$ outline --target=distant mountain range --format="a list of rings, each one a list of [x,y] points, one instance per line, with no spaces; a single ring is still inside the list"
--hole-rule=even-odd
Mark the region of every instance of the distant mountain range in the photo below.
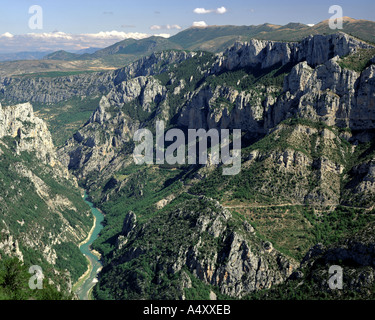
[[[47,51],[49,52],[26,52],[6,53],[1,53],[0,56],[0,61],[6,61],[25,60],[37,60],[41,59],[45,56],[51,53],[51,51]]]
[[[150,38],[145,41],[129,40],[71,61],[45,60],[14,62],[13,67],[36,63],[50,73],[0,78],[0,163],[1,216],[0,223],[0,251],[2,267],[5,256],[16,257],[27,266],[37,264],[45,271],[46,281],[68,295],[87,269],[87,262],[77,247],[87,236],[94,222],[82,197],[84,188],[91,202],[105,214],[105,223],[99,237],[91,245],[103,265],[91,295],[97,300],[227,300],[231,299],[266,300],[322,300],[375,300],[375,46],[343,33],[308,36],[298,42],[274,41],[251,39],[247,42],[236,43],[220,55],[205,51],[174,50],[156,51],[172,45],[177,48],[207,45],[222,46],[242,36],[231,36],[231,27],[212,27],[204,29],[189,29],[171,39]],[[208,130],[241,129],[241,154],[231,158],[239,162],[241,170],[233,175],[224,175],[225,164],[213,162],[213,139],[206,164],[138,164],[134,163],[135,132],[140,128],[152,131],[158,121],[163,121],[167,130],[201,129],[209,135]],[[0,300],[22,297],[31,299],[35,293],[17,284],[26,281],[13,276],[15,268],[1,267],[0,274],[9,281],[0,284]],[[307,27],[290,23],[289,27],[259,26],[258,35],[294,37]],[[118,63],[147,52],[153,53],[117,70],[93,73],[87,71],[105,61]],[[332,289],[331,266],[340,267],[342,289]],[[61,74],[62,67],[80,65],[84,73]],[[60,52],[49,57],[76,57],[75,53]],[[242,27],[247,38],[252,27]],[[49,289],[39,291],[55,298]],[[164,151],[164,146],[151,149]],[[1,63],[0,73],[7,63]],[[184,152],[190,146],[182,144]]]
[[[73,59],[80,56],[84,54],[92,54],[101,49],[102,48],[88,48],[69,52],[62,50],[56,52],[48,51],[24,52],[4,53],[0,53],[0,61],[4,61],[27,60],[39,60],[45,58],[46,56],[50,57],[47,59],[50,60],[53,58],[56,60],[68,60]]]
[[[333,30],[329,28],[328,19],[312,26],[299,23],[290,23],[284,26],[267,23],[261,25],[239,26],[228,25],[224,26],[192,27],[182,31],[168,39],[155,36],[139,40],[131,39],[126,39],[103,49],[95,48],[90,48],[73,52],[69,52],[62,50],[54,52],[32,53],[33,52],[0,55],[0,61],[8,61],[1,64],[0,76],[57,72],[78,72],[106,70],[120,68],[142,57],[165,50],[198,50],[216,53],[224,51],[238,41],[248,41],[252,39],[280,41],[299,41],[310,35],[323,34],[331,34],[340,31],[369,42],[375,43],[375,22],[366,20],[357,20],[345,16],[342,30]],[[34,60],[38,59],[42,61],[24,62],[17,60]]]
[[[366,20],[356,20],[345,16],[342,30],[333,30],[329,28],[328,20],[323,21],[313,26],[309,26],[301,23],[290,23],[283,26],[266,23],[261,25],[253,26],[233,26],[229,25],[225,26],[191,27],[167,39],[155,36],[140,40],[128,39],[118,42],[106,48],[91,53],[87,52],[81,55],[60,51],[47,55],[44,59],[53,60],[80,60],[104,58],[114,55],[123,55],[139,57],[147,55],[153,52],[171,49],[192,50],[200,50],[212,52],[220,52],[231,46],[237,41],[247,41],[253,38],[264,40],[285,41],[298,41],[309,35],[322,34],[330,34],[341,31],[369,42],[375,42],[375,22]]]

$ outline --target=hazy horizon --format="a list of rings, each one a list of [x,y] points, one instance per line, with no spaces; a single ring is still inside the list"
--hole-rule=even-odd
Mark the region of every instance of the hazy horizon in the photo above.
[[[371,1],[358,1],[354,3],[347,0],[329,4],[325,1],[320,0],[313,3],[291,0],[282,3],[272,0],[257,2],[251,2],[242,0],[232,1],[225,0],[221,1],[205,0],[199,1],[179,2],[167,0],[158,2],[147,0],[137,3],[129,1],[110,0],[105,2],[100,0],[74,2],[70,0],[62,2],[42,0],[32,3],[26,0],[21,0],[16,2],[8,2],[6,6],[0,13],[0,53],[33,52],[53,51],[60,50],[75,51],[92,47],[103,48],[127,38],[140,39],[146,38],[154,35],[168,38],[192,26],[233,25],[260,25],[266,23],[285,25],[291,22],[313,25],[331,17],[328,8],[334,4],[342,6],[344,15],[356,19],[375,20],[375,4]],[[37,12],[30,9],[31,5],[38,5],[42,10],[42,24],[41,29],[30,29],[30,21]]]

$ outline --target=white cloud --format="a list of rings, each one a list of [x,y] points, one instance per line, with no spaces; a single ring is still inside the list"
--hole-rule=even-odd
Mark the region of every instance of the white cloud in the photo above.
[[[208,26],[206,22],[204,21],[195,21],[197,22],[193,22],[192,26],[195,27],[206,27]]]
[[[213,12],[212,10],[207,10],[204,8],[195,8],[193,12],[197,14],[205,14]]]
[[[307,24],[307,26],[312,27],[316,24]]]
[[[227,12],[227,9],[224,7],[219,7],[221,8],[217,8],[215,12],[218,14],[223,14]]]
[[[210,13],[223,14],[227,12],[227,10],[223,5],[222,7],[215,9],[196,8],[193,11],[194,13],[199,14],[206,14]]]
[[[152,30],[168,30],[175,29],[179,30],[183,28],[182,27],[178,25],[174,24],[176,25],[171,25],[167,24],[169,25],[154,25],[149,28]]]
[[[162,28],[162,27],[158,25],[154,25],[149,28],[152,30],[161,30]]]
[[[14,36],[17,38],[21,38],[21,37],[25,38],[38,39],[59,39],[72,40],[73,38],[72,36],[63,32],[52,32],[50,33],[29,33],[25,35],[18,35]]]
[[[154,36],[163,37],[164,38],[168,38],[172,36],[170,34],[162,33],[160,34],[154,34]]]
[[[100,39],[120,39],[122,40],[131,38],[136,39],[141,39],[145,38],[149,36],[148,34],[135,32],[131,33],[128,33],[120,31],[112,30],[114,31],[98,32],[100,33],[90,34],[85,34],[81,35],[81,36],[89,38]]]
[[[130,32],[130,33],[113,30],[111,31],[104,31],[96,33],[78,34],[70,34],[62,32],[38,33],[32,33],[17,35],[13,35],[8,32],[0,35],[0,52],[38,51],[74,50],[78,50],[82,48],[95,47],[99,47],[103,48],[123,40],[132,38],[137,40],[147,38],[153,35],[168,38],[172,35],[166,33],[154,34],[150,34],[135,32]],[[169,26],[169,28],[177,28],[177,24],[173,26]]]
[[[0,35],[0,38],[13,38],[14,37],[11,33],[7,32],[5,32],[5,33]]]

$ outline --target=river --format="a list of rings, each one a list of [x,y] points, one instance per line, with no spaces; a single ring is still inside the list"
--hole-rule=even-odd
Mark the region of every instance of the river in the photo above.
[[[88,300],[90,299],[89,295],[91,290],[97,282],[97,275],[103,266],[97,256],[93,254],[90,250],[91,245],[97,238],[99,234],[103,227],[102,223],[104,219],[103,214],[88,200],[88,196],[85,192],[84,197],[85,202],[91,207],[91,211],[95,218],[95,225],[87,242],[86,242],[80,246],[80,250],[89,260],[91,265],[90,272],[89,276],[85,280],[81,286],[77,288],[75,292],[80,300]]]

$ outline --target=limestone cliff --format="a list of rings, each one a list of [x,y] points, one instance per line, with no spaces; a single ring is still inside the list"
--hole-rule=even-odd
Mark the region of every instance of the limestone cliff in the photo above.
[[[327,36],[311,36],[298,43],[288,43],[253,40],[247,43],[237,43],[225,53],[216,55],[201,53],[195,54],[174,64],[163,65],[162,72],[121,73],[88,121],[58,152],[58,157],[94,195],[97,204],[108,209],[108,221],[118,221],[104,229],[109,241],[100,245],[105,251],[103,272],[96,291],[97,297],[134,298],[185,298],[185,294],[194,287],[194,279],[218,289],[218,293],[228,296],[241,297],[260,289],[266,289],[286,281],[296,263],[253,232],[254,227],[236,212],[236,205],[231,212],[200,196],[212,194],[222,202],[239,201],[250,207],[248,214],[253,214],[251,205],[261,208],[289,205],[298,207],[301,212],[306,208],[312,208],[317,216],[323,212],[328,214],[340,205],[368,212],[371,208],[374,197],[372,146],[365,145],[373,140],[374,66],[370,60],[360,72],[342,66],[342,59],[371,49],[370,45],[343,34],[339,33]],[[153,128],[157,119],[166,120],[167,126],[183,128],[219,128],[241,129],[243,133],[242,168],[238,176],[223,178],[220,174],[221,166],[191,166],[172,168],[164,166],[135,167],[132,160],[133,143],[132,136],[137,129],[143,127]],[[202,208],[195,202],[206,201]],[[305,221],[307,217],[298,217],[297,221]],[[124,221],[123,227],[117,225],[120,220]]]
[[[185,299],[185,289],[191,288],[191,281],[185,281],[188,272],[207,284],[211,284],[219,289],[222,294],[239,298],[250,292],[262,289],[266,289],[287,279],[297,265],[296,262],[274,249],[271,244],[258,238],[248,221],[240,222],[226,209],[221,206],[217,201],[204,197],[200,197],[187,202],[180,208],[174,206],[144,224],[137,224],[136,215],[132,211],[126,216],[122,231],[119,237],[112,262],[106,268],[101,289],[110,292],[120,300],[128,295],[133,298],[139,298],[160,299],[164,298]],[[172,278],[179,274],[178,280],[173,285],[173,289],[169,286],[165,286],[168,278]],[[117,286],[110,286],[110,279],[117,276],[121,278]],[[130,268],[125,267],[122,273],[118,275],[119,267],[130,263],[134,266]],[[167,247],[166,237],[173,241],[173,247]],[[144,259],[150,262],[147,266],[141,263]],[[152,291],[156,283],[160,289]],[[168,255],[159,253],[168,250]],[[125,283],[133,283],[128,287],[124,286]],[[174,231],[178,226],[179,232]],[[233,224],[237,224],[233,229]]]
[[[76,279],[80,272],[79,268],[86,268],[84,259],[74,266],[63,262],[75,249],[79,252],[77,244],[86,237],[92,220],[89,209],[83,201],[75,179],[57,159],[56,150],[52,142],[51,135],[44,121],[36,117],[30,104],[26,103],[12,106],[0,107],[0,155],[1,163],[0,172],[1,204],[0,213],[2,217],[0,224],[0,248],[1,254],[16,256],[28,265],[37,264],[45,268],[52,268],[53,272],[46,270],[48,277],[56,282],[60,276],[65,278],[66,268],[69,272],[69,282],[64,281],[58,284],[66,289],[72,279]]]

